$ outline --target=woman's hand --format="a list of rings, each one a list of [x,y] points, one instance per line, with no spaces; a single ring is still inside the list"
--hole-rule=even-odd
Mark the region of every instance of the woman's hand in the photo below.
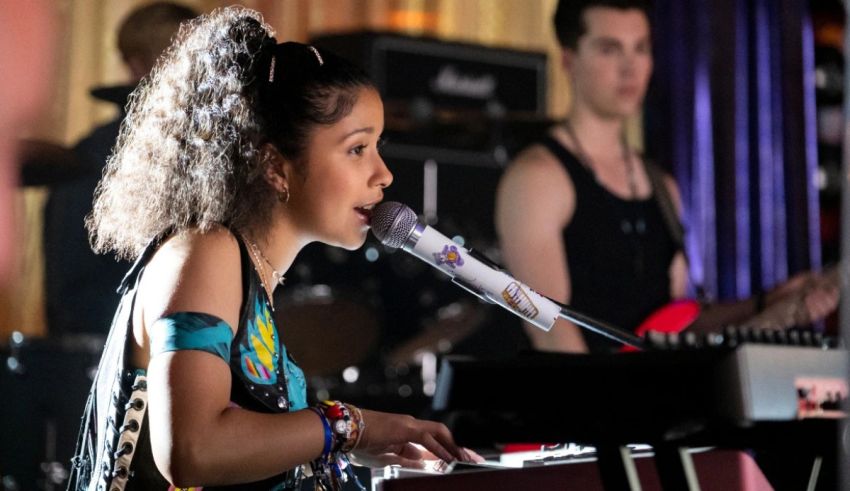
[[[408,468],[419,469],[426,469],[429,455],[432,460],[440,460],[422,447],[410,443],[402,444],[400,451],[396,453],[389,452],[373,454],[363,450],[359,450],[355,449],[350,456],[353,464],[369,467],[383,467],[391,465],[397,465]]]
[[[444,424],[436,422],[416,419],[411,416],[373,411],[362,409],[362,414],[366,427],[358,446],[354,449],[355,463],[368,466],[382,466],[395,464],[415,468],[424,468],[426,459],[436,459],[448,462],[456,460],[467,461],[471,459],[468,453],[456,445],[450,432]]]
[[[372,467],[382,467],[390,465],[399,465],[403,467],[443,472],[447,465],[445,460],[441,459],[420,445],[409,443],[404,445],[400,453],[386,453],[375,455],[354,451],[351,455],[352,463],[363,466]],[[464,462],[484,463],[484,458],[474,451],[466,448],[462,448],[464,455]]]

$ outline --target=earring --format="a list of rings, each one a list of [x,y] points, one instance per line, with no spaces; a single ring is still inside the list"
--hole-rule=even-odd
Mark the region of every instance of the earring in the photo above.
[[[290,193],[288,189],[288,187],[284,187],[282,191],[278,193],[278,197],[279,201],[283,203],[284,205],[288,203],[290,197]]]

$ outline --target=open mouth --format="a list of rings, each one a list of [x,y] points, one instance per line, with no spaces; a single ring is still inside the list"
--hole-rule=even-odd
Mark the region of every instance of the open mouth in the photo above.
[[[367,224],[371,223],[372,211],[375,205],[373,204],[362,207],[355,207],[355,211],[364,219]]]

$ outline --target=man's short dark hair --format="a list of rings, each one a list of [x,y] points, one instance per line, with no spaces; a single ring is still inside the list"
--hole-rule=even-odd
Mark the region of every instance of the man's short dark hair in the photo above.
[[[556,34],[562,47],[576,49],[580,37],[586,33],[587,28],[584,16],[586,10],[593,7],[604,7],[624,10],[633,9],[638,9],[649,17],[650,4],[649,0],[560,0],[554,15],[553,20]]]
[[[120,25],[117,38],[119,50],[125,60],[135,57],[138,58],[150,68],[161,54],[171,43],[172,38],[177,32],[181,23],[195,17],[199,14],[193,9],[184,5],[167,1],[157,1],[138,8],[129,13]]]

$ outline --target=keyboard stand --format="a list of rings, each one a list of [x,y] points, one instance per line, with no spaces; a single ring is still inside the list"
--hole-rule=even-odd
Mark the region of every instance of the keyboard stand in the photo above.
[[[598,461],[599,472],[603,485],[606,490],[617,491],[640,491],[641,487],[639,478],[635,464],[629,449],[625,446],[608,445],[604,445],[596,448]]]

